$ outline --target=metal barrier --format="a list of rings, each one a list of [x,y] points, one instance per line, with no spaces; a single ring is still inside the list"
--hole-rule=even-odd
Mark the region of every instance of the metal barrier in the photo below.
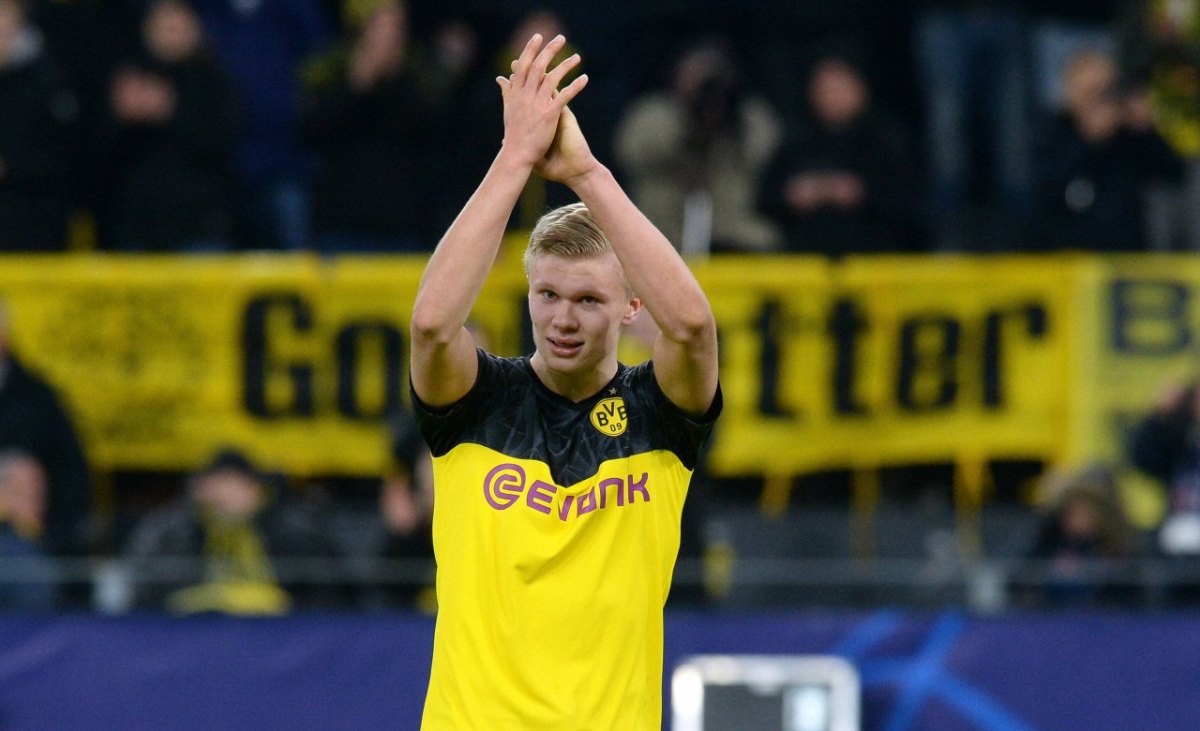
[[[716,595],[709,591],[707,606],[743,609],[830,606],[865,608],[882,605],[927,608],[958,607],[988,614],[1031,604],[1105,604],[1148,610],[1200,602],[1200,560],[1136,559],[1121,561],[1075,561],[1068,576],[1057,562],[1010,559],[969,560],[951,564],[936,561],[907,559],[853,559],[743,558],[735,561],[727,585]],[[106,613],[121,613],[132,609],[136,587],[204,581],[205,564],[198,559],[164,557],[131,561],[115,558],[34,559],[12,557],[0,562],[0,590],[16,585],[48,583],[85,589],[91,609]],[[433,567],[427,561],[370,559],[283,559],[272,560],[276,580],[284,586],[380,588],[431,585]],[[703,560],[681,559],[676,566],[674,585],[677,589],[705,588],[709,577]],[[355,609],[352,600],[344,608]]]

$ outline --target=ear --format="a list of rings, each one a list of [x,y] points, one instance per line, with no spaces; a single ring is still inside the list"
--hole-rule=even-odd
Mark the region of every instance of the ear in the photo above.
[[[638,296],[630,299],[625,313],[621,320],[623,326],[628,326],[636,321],[642,309],[642,302]]]

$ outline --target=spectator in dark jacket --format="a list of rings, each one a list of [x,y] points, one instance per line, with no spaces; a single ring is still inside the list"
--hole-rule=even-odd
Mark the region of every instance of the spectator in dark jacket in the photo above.
[[[1129,444],[1130,457],[1135,466],[1160,482],[1167,494],[1167,515],[1159,531],[1159,543],[1164,552],[1171,555],[1200,556],[1200,391],[1195,384],[1171,387],[1151,413],[1136,425],[1131,434]]]
[[[919,206],[916,177],[904,138],[897,126],[873,107],[869,87],[852,54],[835,52],[820,56],[812,67],[807,86],[809,112],[766,167],[760,182],[758,198],[761,211],[775,219],[783,231],[786,251],[831,254],[901,251],[915,247],[915,212]]]
[[[413,68],[406,7],[395,1],[380,4],[342,46],[334,50],[315,70],[315,77],[301,109],[307,136],[320,154],[320,168],[314,188],[314,224],[318,249],[330,253],[341,251],[431,251],[437,238],[426,238],[424,187],[428,184],[422,171],[432,112],[424,98]]]
[[[1148,93],[1156,127],[1176,153],[1185,160],[1186,174],[1182,185],[1155,185],[1147,199],[1150,249],[1194,252],[1200,250],[1200,96],[1197,92],[1197,80],[1200,76],[1200,0],[1125,0],[1126,9],[1121,23],[1122,71],[1127,84],[1139,86]]]
[[[40,32],[27,19],[24,0],[0,0],[0,251],[47,251],[65,249],[69,208],[67,148],[70,130],[76,118],[78,105],[54,61],[47,53]]]
[[[224,449],[190,479],[186,497],[144,518],[133,530],[125,550],[140,581],[134,602],[143,609],[165,609],[174,613],[220,612],[233,614],[274,615],[288,612],[295,607],[330,606],[338,594],[333,582],[302,582],[282,564],[299,559],[319,559],[329,563],[335,554],[329,537],[312,514],[301,506],[284,498],[242,453]],[[155,563],[155,558],[178,562],[165,566]]]
[[[1152,126],[1149,101],[1144,93],[1126,96],[1118,90],[1116,66],[1107,56],[1089,52],[1077,55],[1067,67],[1065,88],[1066,112],[1052,120],[1040,138],[1035,170],[1035,214],[1046,248],[1103,252],[1143,250],[1144,246],[1143,196],[1149,181],[1180,181],[1184,173],[1183,164]]]
[[[28,453],[44,466],[48,474],[49,491],[44,540],[47,548],[56,555],[71,555],[85,552],[88,548],[91,510],[91,486],[88,466],[73,424],[54,391],[48,384],[24,368],[9,352],[7,318],[4,306],[0,303],[0,448],[16,448]]]
[[[100,136],[113,186],[110,205],[111,217],[108,235],[114,248],[129,251],[225,250],[232,247],[233,227],[231,203],[228,197],[234,182],[232,167],[236,132],[236,99],[232,87],[206,49],[200,20],[184,0],[155,0],[148,8],[143,23],[144,52],[116,71],[111,83],[109,116]]]
[[[1171,386],[1151,412],[1132,429],[1128,446],[1130,458],[1135,466],[1158,481],[1164,487],[1166,498],[1165,515],[1156,532],[1157,546],[1161,554],[1171,558],[1171,567],[1180,569],[1179,575],[1168,575],[1171,584],[1167,587],[1166,598],[1172,604],[1194,606],[1200,603],[1200,583],[1196,579],[1200,566],[1200,384],[1194,382]]]
[[[33,574],[28,578],[7,577],[0,584],[0,611],[48,611],[58,607],[59,589],[54,570],[42,541],[45,524],[46,498],[46,477],[41,465],[29,454],[16,450],[0,450],[0,564]]]
[[[395,567],[404,569],[403,577],[383,582],[362,598],[367,606],[377,605],[388,608],[415,608],[432,614],[436,612],[436,596],[432,589],[435,572],[432,538],[433,480],[431,455],[420,434],[416,419],[407,408],[396,410],[388,419],[391,445],[391,467],[381,483],[378,504],[378,520],[372,523],[371,552],[373,557],[384,562],[397,562]]]
[[[1121,572],[1135,554],[1134,536],[1121,506],[1116,475],[1107,468],[1096,466],[1074,473],[1051,473],[1046,480],[1047,498],[1033,543],[1026,552],[1027,564],[1017,578],[1016,586],[1020,599],[1036,606],[1081,606],[1107,604],[1127,604],[1136,597],[1120,579]]]
[[[98,245],[96,220],[110,187],[111,179],[97,148],[96,133],[99,124],[108,116],[109,82],[117,64],[130,58],[140,46],[139,26],[146,0],[34,0],[32,4],[36,24],[45,36],[48,50],[61,64],[66,79],[78,102],[79,114],[70,136],[69,153],[72,197],[74,202],[73,219],[68,246],[93,249]]]
[[[460,20],[450,20],[438,27],[433,34],[422,75],[424,87],[433,110],[430,149],[436,152],[433,162],[425,165],[428,189],[424,195],[428,204],[427,224],[435,242],[450,225],[474,190],[474,181],[482,178],[496,153],[496,145],[502,134],[502,121],[495,105],[495,76],[480,52],[481,42],[474,27]]]

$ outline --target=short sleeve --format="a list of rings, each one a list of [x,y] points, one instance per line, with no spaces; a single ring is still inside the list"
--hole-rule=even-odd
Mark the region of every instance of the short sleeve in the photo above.
[[[477,422],[479,414],[487,412],[498,390],[498,383],[502,378],[502,370],[499,359],[487,353],[481,349],[477,349],[478,369],[476,380],[469,391],[459,400],[446,406],[432,407],[421,401],[410,383],[413,408],[421,434],[434,456],[441,456],[457,445],[466,431]]]
[[[723,409],[723,395],[719,382],[712,403],[706,413],[699,417],[690,416],[684,412],[668,398],[659,385],[654,374],[652,360],[633,368],[639,390],[646,394],[653,406],[660,433],[655,441],[665,443],[680,459],[688,469],[695,469],[704,445],[711,435],[716,421]]]

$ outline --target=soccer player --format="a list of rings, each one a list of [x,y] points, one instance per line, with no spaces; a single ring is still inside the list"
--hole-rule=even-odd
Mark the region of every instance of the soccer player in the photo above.
[[[671,245],[629,200],[608,169],[596,160],[567,105],[587,84],[586,75],[557,88],[579,61],[577,54],[549,68],[565,39],[533,37],[500,83],[504,105],[504,140],[492,166],[431,257],[413,307],[411,380],[419,423],[434,457],[434,541],[439,609],[423,726],[424,730],[659,729],[662,721],[663,610],[679,545],[681,511],[699,450],[721,408],[715,322],[705,294]],[[511,211],[532,172],[569,186],[582,202],[549,212],[534,228],[525,257],[535,352],[524,358],[499,358],[478,349],[465,322],[496,256]],[[631,368],[617,362],[619,332],[646,307],[659,329],[651,361]]]

